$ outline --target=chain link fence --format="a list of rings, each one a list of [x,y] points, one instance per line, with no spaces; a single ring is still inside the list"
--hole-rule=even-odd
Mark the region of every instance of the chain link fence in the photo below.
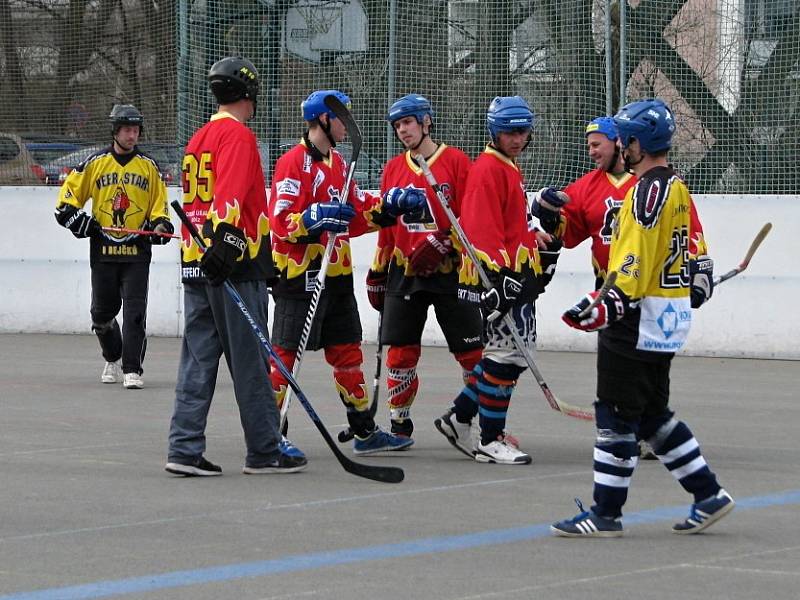
[[[800,145],[800,0],[528,0],[93,0],[0,0],[0,184],[54,182],[48,166],[33,155],[49,145],[53,154],[72,145],[109,143],[108,114],[114,102],[134,103],[145,114],[145,141],[179,148],[215,109],[204,79],[210,65],[225,55],[242,54],[259,68],[262,87],[254,127],[267,168],[303,131],[299,103],[313,89],[339,88],[350,95],[365,138],[366,169],[379,172],[381,163],[401,149],[383,119],[389,103],[408,92],[420,92],[431,100],[436,111],[434,137],[476,156],[486,143],[485,112],[493,96],[519,94],[526,98],[536,114],[533,142],[521,161],[529,186],[564,185],[590,168],[583,137],[584,123],[596,116],[615,112],[622,102],[655,95],[671,103],[677,117],[678,133],[672,157],[694,192],[797,194]]]

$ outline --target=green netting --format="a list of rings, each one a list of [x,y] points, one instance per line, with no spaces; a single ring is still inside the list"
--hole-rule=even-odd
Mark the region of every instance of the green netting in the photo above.
[[[657,94],[672,104],[680,129],[672,156],[695,192],[797,193],[800,63],[800,11],[797,0],[634,0],[625,5],[604,0],[473,1],[331,0],[0,0],[0,183],[12,183],[13,143],[25,146],[31,139],[96,143],[108,141],[107,115],[114,101],[134,102],[146,114],[146,140],[181,145],[215,108],[204,84],[208,67],[221,56],[241,53],[259,67],[262,89],[254,126],[269,164],[302,132],[299,103],[312,89],[339,88],[350,94],[365,137],[365,153],[378,166],[400,149],[382,118],[390,101],[412,91],[426,95],[435,104],[435,137],[476,155],[486,142],[484,112],[494,95],[520,94],[528,100],[537,116],[533,142],[523,161],[528,185],[565,184],[589,168],[582,133],[587,119],[616,109],[622,101]],[[29,175],[31,158],[16,157],[17,169]]]

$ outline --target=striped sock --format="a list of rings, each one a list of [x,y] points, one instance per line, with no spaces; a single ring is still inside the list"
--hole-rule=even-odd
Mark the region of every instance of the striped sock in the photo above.
[[[684,422],[671,419],[658,430],[655,435],[647,440],[651,445],[660,461],[670,472],[685,490],[694,495],[695,502],[699,502],[713,496],[721,489],[717,481],[716,476],[709,468],[702,454],[699,444],[689,428]]]
[[[594,497],[595,505],[591,508],[594,513],[607,518],[618,518],[622,513],[622,507],[626,502],[631,479],[638,462],[638,446],[635,434],[631,433],[619,433],[606,429],[599,429],[594,450]]]

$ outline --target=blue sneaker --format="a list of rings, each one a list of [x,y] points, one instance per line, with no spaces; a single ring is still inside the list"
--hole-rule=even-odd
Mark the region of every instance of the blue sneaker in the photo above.
[[[297,447],[286,437],[282,434],[278,447],[280,452],[286,455],[298,458],[306,458],[304,453]]]
[[[387,451],[396,451],[405,449],[413,445],[414,441],[411,437],[399,436],[383,431],[378,427],[369,435],[365,439],[358,436],[354,436],[354,454],[359,455],[364,455],[377,453]]]
[[[621,537],[623,534],[623,528],[621,523],[618,519],[614,519],[602,517],[590,511],[585,511],[581,501],[577,498],[574,499],[581,512],[573,518],[554,523],[551,527],[551,531],[554,535],[562,537]]]
[[[735,503],[731,496],[724,489],[720,489],[716,495],[691,506],[689,517],[685,521],[673,525],[672,529],[673,533],[680,534],[693,534],[701,531],[720,519],[733,510]]]

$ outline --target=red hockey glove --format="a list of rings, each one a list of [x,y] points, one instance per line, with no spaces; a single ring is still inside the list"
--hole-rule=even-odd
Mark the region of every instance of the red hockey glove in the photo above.
[[[591,332],[604,329],[614,322],[622,318],[625,311],[625,303],[622,294],[612,287],[604,299],[585,316],[580,318],[580,313],[586,309],[598,295],[598,291],[590,292],[571,308],[562,315],[562,320],[571,327],[584,331]]]
[[[426,276],[430,275],[436,271],[445,259],[453,250],[453,245],[448,232],[439,230],[428,234],[425,239],[418,243],[412,251],[410,258],[410,263],[414,271],[421,276]]]
[[[366,285],[368,299],[372,307],[379,312],[383,310],[385,298],[387,274],[386,272],[378,272],[371,269],[367,272]]]

